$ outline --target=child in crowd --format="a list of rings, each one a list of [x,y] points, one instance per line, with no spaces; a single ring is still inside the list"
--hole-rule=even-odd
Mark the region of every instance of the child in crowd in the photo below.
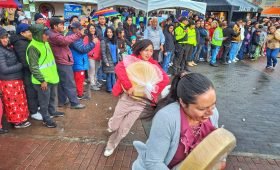
[[[88,44],[84,44],[83,38],[82,37],[71,44],[70,45],[70,49],[73,55],[74,63],[73,65],[74,77],[76,85],[77,95],[78,99],[89,99],[85,96],[84,95],[84,84],[83,84],[85,80],[85,72],[89,69],[89,65],[88,52],[89,52],[94,48],[96,39],[94,39],[90,42]],[[70,26],[71,30],[66,34],[69,35],[74,34],[78,32],[83,28],[79,22],[73,22]]]
[[[259,58],[261,45],[260,38],[261,30],[257,29],[258,30],[255,30],[252,36],[251,47],[250,59],[253,60],[257,60]]]
[[[104,36],[105,34],[105,39],[101,41],[102,60],[102,64],[103,72],[107,74],[106,89],[108,93],[111,93],[116,80],[115,75],[114,69],[119,60],[118,48],[117,39],[114,33],[114,29],[112,27],[108,27],[105,31]]]
[[[126,48],[127,52],[127,54],[130,55],[133,53],[133,48],[135,44],[137,39],[136,36],[131,36],[131,46],[127,46],[127,50]]]
[[[95,47],[88,53],[89,61],[90,66],[89,67],[88,75],[90,83],[90,86],[91,90],[98,91],[102,85],[97,81],[97,72],[100,65],[101,55],[100,41],[100,37],[97,36],[96,28],[93,24],[89,24],[87,27],[88,33],[86,37],[85,35],[84,42],[86,44],[87,44],[95,39]]]
[[[121,61],[126,54],[127,56],[127,45],[128,47],[130,43],[125,37],[125,32],[123,28],[119,28],[116,30],[117,36],[118,51],[120,58]]]

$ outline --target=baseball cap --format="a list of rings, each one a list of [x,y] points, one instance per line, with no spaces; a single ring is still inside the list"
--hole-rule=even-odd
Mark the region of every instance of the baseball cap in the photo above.
[[[23,23],[22,23],[18,25],[16,29],[16,34],[20,34],[21,32],[25,32],[25,31],[29,30],[30,26],[30,25]]]
[[[81,22],[74,22],[69,26],[72,28],[77,28],[81,30],[82,28],[83,30],[83,26],[79,23]]]

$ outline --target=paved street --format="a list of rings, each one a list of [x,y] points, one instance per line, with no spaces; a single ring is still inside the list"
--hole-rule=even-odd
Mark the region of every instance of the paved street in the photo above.
[[[66,112],[65,118],[56,118],[59,127],[55,129],[48,129],[42,126],[40,121],[32,121],[32,127],[24,129],[11,129],[9,134],[0,136],[0,169],[97,169],[129,169],[133,160],[138,156],[132,145],[132,140],[138,140],[145,141],[146,137],[142,125],[140,121],[136,122],[131,131],[113,156],[108,159],[102,156],[106,140],[108,136],[106,132],[108,118],[112,115],[117,99],[104,92],[94,92],[91,101],[83,101],[88,107],[84,110],[79,111],[66,108],[61,108],[58,110]],[[263,59],[259,62],[240,62],[234,65],[222,66],[215,68],[211,67],[206,64],[201,64],[192,70],[196,72],[200,72],[208,76],[214,83],[217,89],[218,101],[217,106],[220,113],[220,119],[219,124],[234,133],[237,139],[237,147],[228,159],[227,169],[240,169],[244,170],[249,169],[275,170],[280,169],[280,137],[279,133],[280,127],[280,113],[279,111],[280,99],[279,87],[280,83],[280,76],[279,67],[273,72],[268,72],[263,70],[265,64]]]

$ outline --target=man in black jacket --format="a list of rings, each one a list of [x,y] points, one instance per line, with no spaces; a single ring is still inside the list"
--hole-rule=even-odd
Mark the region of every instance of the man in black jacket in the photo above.
[[[32,34],[29,29],[29,25],[24,23],[22,23],[18,25],[16,30],[16,34],[11,37],[11,43],[14,47],[15,52],[17,57],[22,64],[23,66],[23,70],[25,90],[27,97],[28,107],[32,118],[36,120],[42,120],[42,116],[38,111],[38,102],[37,93],[33,87],[32,83],[31,82],[31,73],[29,69],[29,67],[26,60],[26,50],[29,44],[32,39]]]
[[[231,44],[232,38],[233,36],[237,36],[241,33],[238,33],[234,32],[233,27],[235,23],[230,23],[228,27],[226,20],[222,24],[223,32],[223,36],[228,38],[224,40],[222,46],[223,50],[222,59],[223,64],[228,65],[226,64],[230,64],[227,61],[229,60],[228,56]]]

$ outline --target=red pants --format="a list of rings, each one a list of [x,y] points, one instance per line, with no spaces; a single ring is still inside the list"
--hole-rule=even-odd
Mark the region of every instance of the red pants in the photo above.
[[[74,77],[76,85],[77,95],[79,96],[83,96],[84,85],[83,85],[85,78],[85,71],[75,71],[74,73]]]
[[[0,128],[2,128],[2,119],[3,111],[3,107],[1,97],[0,100]]]

